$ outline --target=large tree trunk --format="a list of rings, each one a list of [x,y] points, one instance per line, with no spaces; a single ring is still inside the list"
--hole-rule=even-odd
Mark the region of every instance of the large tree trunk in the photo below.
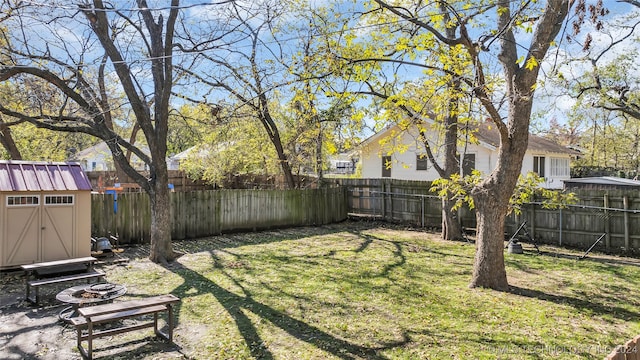
[[[462,226],[457,215],[457,211],[454,208],[455,202],[445,198],[442,198],[442,238],[445,240],[459,240],[463,238],[462,233]]]
[[[296,188],[296,184],[290,164],[283,147],[278,136],[277,141],[273,141],[281,167],[286,184],[288,189],[292,189]]]
[[[486,185],[478,190],[474,198],[476,206],[477,231],[476,250],[472,280],[469,287],[484,287],[499,290],[508,290],[507,276],[504,264],[504,226],[505,208],[504,201],[500,199],[500,195],[495,193],[496,185]]]
[[[158,263],[166,263],[175,259],[179,255],[173,250],[171,238],[171,220],[170,211],[171,207],[170,196],[170,192],[168,186],[168,177],[166,169],[164,171],[160,170],[155,172],[156,176],[155,181],[149,194],[151,210],[151,244],[149,257],[151,261]]]
[[[511,131],[501,139],[498,162],[493,172],[471,191],[476,209],[477,229],[477,247],[472,280],[469,287],[485,287],[500,290],[507,290],[508,286],[504,262],[504,242],[505,238],[504,229],[505,219],[510,207],[510,199],[521,172],[523,158],[528,146],[528,130],[532,105],[530,100],[520,97],[513,97],[510,102],[508,122],[511,126]],[[516,91],[524,91],[516,84]]]
[[[449,95],[447,107],[448,111],[444,118],[444,126],[445,132],[444,147],[445,153],[443,167],[443,172],[439,175],[443,178],[448,179],[454,174],[458,173],[460,167],[458,161],[458,126],[460,107],[458,94],[462,92],[460,79],[454,77],[448,84]],[[453,210],[455,203],[443,197],[442,204],[442,238],[445,240],[457,240],[462,239],[462,227],[457,216],[457,212]],[[442,2],[438,5],[442,14],[448,23],[451,19],[450,13],[445,3]],[[455,38],[456,34],[456,27],[451,26],[445,29],[446,36],[450,38]],[[449,55],[452,63],[458,63],[455,55],[450,53]]]
[[[532,108],[531,98],[533,94],[530,83],[536,80],[520,81],[516,79],[510,85],[513,94],[521,94],[529,96],[514,96],[510,98],[508,117],[509,131],[502,132],[497,164],[493,172],[472,190],[471,194],[476,208],[477,228],[477,249],[472,280],[469,287],[485,287],[500,290],[507,290],[508,286],[504,262],[504,228],[505,220],[510,208],[510,200],[521,172],[523,160],[528,146],[530,116]]]
[[[171,239],[170,196],[167,184],[165,183],[163,188],[159,181],[157,187],[149,194],[150,198],[151,212],[151,234],[150,260],[157,263],[165,263],[174,260],[176,256],[173,251]]]
[[[458,117],[457,113],[459,110],[457,99],[449,99],[449,115],[445,117],[444,123],[445,129],[445,135],[444,152],[445,150],[444,162],[441,177],[448,179],[454,174],[458,173],[460,168],[457,149],[458,129]],[[442,238],[445,240],[457,240],[462,239],[462,228],[458,218],[457,213],[454,209],[455,202],[445,198],[442,199]],[[459,88],[459,83],[455,81],[453,86],[457,89]]]
[[[528,146],[529,127],[534,91],[540,67],[538,65],[531,67],[517,65],[518,55],[515,38],[510,26],[512,19],[509,9],[510,3],[506,0],[500,0],[499,5],[506,10],[499,14],[499,27],[507,29],[500,37],[501,51],[498,57],[503,66],[506,89],[509,98],[507,121],[503,122],[501,115],[490,101],[483,89],[477,87],[476,92],[500,133],[500,144],[497,164],[493,172],[471,191],[477,211],[477,247],[472,280],[469,287],[484,287],[500,290],[508,290],[508,285],[504,263],[504,228],[505,218],[509,210],[509,202],[521,171],[523,158]],[[558,33],[572,3],[568,0],[549,0],[539,20],[529,48],[528,58],[540,60],[544,58],[551,43]],[[477,79],[484,80],[483,68],[477,67]],[[468,46],[474,58],[479,58],[474,46]]]

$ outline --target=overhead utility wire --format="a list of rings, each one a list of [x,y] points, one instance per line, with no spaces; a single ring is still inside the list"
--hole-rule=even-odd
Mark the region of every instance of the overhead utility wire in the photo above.
[[[348,30],[355,31],[382,27],[388,25],[393,25],[411,22],[413,20],[421,20],[429,18],[431,15],[423,15],[410,18],[399,18],[396,20],[373,24],[364,25],[352,27]],[[303,40],[304,36],[294,36],[278,40],[266,41],[262,42],[266,45],[282,43]],[[60,9],[66,9],[75,10],[78,8],[70,6],[58,6],[47,3],[40,3],[33,1],[24,1],[36,6],[49,7]],[[222,1],[224,2],[212,3],[202,3],[179,6],[178,9],[187,8],[191,8],[201,6],[207,6],[218,5],[230,2],[232,1]],[[176,56],[176,54],[152,57],[148,57],[130,61],[133,62],[150,61],[154,60],[172,58]],[[108,12],[124,11],[128,10],[133,11],[140,11],[140,8],[131,8],[129,9],[96,9],[102,11]],[[189,54],[201,54],[206,53],[210,50],[198,50],[187,53]],[[151,8],[149,7],[150,10],[159,10],[172,9],[172,7],[163,7]],[[328,33],[325,35],[332,35],[342,33],[344,30],[336,30]],[[243,48],[248,48],[253,45],[239,45],[234,49]],[[113,62],[114,63],[128,63],[125,61]],[[509,2],[516,2],[520,0],[509,0]],[[483,6],[476,6],[477,10]],[[188,54],[181,51],[181,55]],[[97,10],[93,8],[87,8],[90,10]],[[464,10],[474,9],[473,7]],[[357,14],[356,12],[351,14]]]

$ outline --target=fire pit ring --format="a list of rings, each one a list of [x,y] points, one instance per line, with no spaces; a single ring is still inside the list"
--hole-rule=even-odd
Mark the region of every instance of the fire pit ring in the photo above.
[[[84,306],[110,302],[126,293],[127,289],[124,285],[108,283],[97,283],[99,284],[80,285],[68,288],[55,295],[57,300],[66,304],[71,305],[64,308],[59,314],[59,318],[64,321],[68,321],[72,317],[77,316],[77,308]]]

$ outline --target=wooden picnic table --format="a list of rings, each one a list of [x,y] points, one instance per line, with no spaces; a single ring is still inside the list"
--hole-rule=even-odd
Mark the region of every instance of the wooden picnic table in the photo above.
[[[57,268],[71,265],[86,264],[88,267],[88,271],[92,270],[93,265],[97,262],[97,258],[89,256],[87,257],[73,258],[53,261],[36,263],[22,265],[21,268],[29,275],[35,272],[46,269]]]
[[[39,302],[39,294],[38,290],[40,286],[85,279],[89,282],[93,279],[97,278],[101,278],[106,275],[102,272],[94,271],[93,267],[97,259],[89,256],[89,257],[72,258],[68,259],[22,265],[21,267],[25,274],[26,299],[36,304]],[[31,288],[35,288],[35,297],[33,300],[30,295]],[[62,276],[61,275],[67,274],[74,271],[74,274]]]

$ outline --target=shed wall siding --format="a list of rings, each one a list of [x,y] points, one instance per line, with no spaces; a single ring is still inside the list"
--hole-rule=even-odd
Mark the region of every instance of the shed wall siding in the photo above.
[[[79,164],[12,161],[0,161],[0,268],[14,267],[25,264],[91,255],[91,185]],[[48,205],[45,199],[49,196],[53,199]],[[38,198],[37,203],[30,200]],[[73,197],[73,203],[67,200]]]

